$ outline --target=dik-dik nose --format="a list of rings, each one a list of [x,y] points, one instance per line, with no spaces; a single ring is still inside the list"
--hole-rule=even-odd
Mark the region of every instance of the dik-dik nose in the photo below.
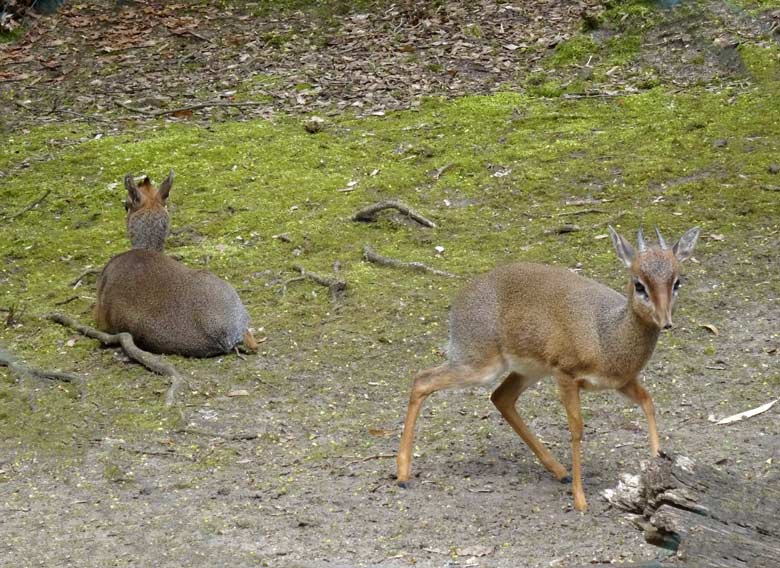
[[[663,329],[668,330],[673,328],[673,326],[672,322],[667,322],[663,327]]]

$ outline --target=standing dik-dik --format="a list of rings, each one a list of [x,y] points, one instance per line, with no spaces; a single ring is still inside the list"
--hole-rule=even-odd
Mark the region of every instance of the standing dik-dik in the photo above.
[[[581,474],[581,442],[583,427],[580,406],[580,390],[616,389],[641,407],[648,421],[651,453],[658,454],[659,444],[652,399],[637,378],[654,350],[660,330],[672,328],[672,313],[680,285],[680,263],[691,256],[699,233],[698,228],[689,229],[672,247],[668,247],[657,228],[658,246],[647,247],[640,229],[637,251],[613,229],[609,228],[615,251],[630,273],[626,297],[603,285],[562,268],[536,264],[521,263],[500,267],[474,280],[456,299],[450,312],[450,339],[447,363],[421,372],[414,379],[397,461],[397,479],[402,486],[409,480],[415,423],[424,400],[432,393],[442,389],[487,383],[508,374],[490,398],[506,420],[552,474],[562,482],[568,481],[567,471],[540,442],[518,414],[515,405],[520,394],[545,376],[555,376],[571,433],[574,506],[582,512],[587,509]]]
[[[172,170],[157,190],[147,176],[138,186],[130,174],[124,178],[128,195],[125,205],[127,212],[127,227],[133,249],[114,257],[105,267],[98,281],[95,315],[99,328],[110,333],[129,332],[140,347],[155,352],[200,357],[205,357],[230,352],[242,340],[247,348],[256,349],[257,345],[248,327],[250,318],[233,287],[206,270],[193,270],[162,253],[169,228],[169,216],[165,205],[174,179]]]

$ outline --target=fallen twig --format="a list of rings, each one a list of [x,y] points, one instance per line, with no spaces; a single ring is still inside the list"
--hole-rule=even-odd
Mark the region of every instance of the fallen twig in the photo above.
[[[82,379],[79,376],[64,372],[41,369],[26,366],[18,361],[13,355],[1,348],[0,349],[0,366],[6,366],[20,378],[29,377],[38,379],[67,382],[78,382]]]
[[[328,277],[308,271],[299,265],[293,265],[292,269],[300,273],[302,278],[311,280],[321,285],[328,287],[331,293],[331,298],[334,302],[340,299],[346,291],[347,287],[347,282],[341,279]],[[293,281],[288,281],[285,285]]]
[[[346,464],[348,466],[354,465],[359,463],[363,463],[369,461],[383,459],[390,459],[398,456],[395,454],[375,454],[351,461]]]
[[[362,209],[353,215],[352,220],[357,221],[369,222],[375,220],[376,214],[380,211],[387,209],[395,209],[417,222],[427,227],[435,228],[436,224],[419,213],[401,202],[394,200],[381,201]]]
[[[128,105],[120,101],[115,101],[115,104],[130,111],[152,117],[157,117],[192,110],[197,110],[212,107],[240,107],[263,106],[267,106],[268,102],[250,102],[252,101],[244,102],[210,101],[202,103],[197,103],[177,108],[157,111],[149,111]]]
[[[444,174],[456,165],[455,163],[448,163],[438,168],[431,173],[431,176],[436,180],[440,179]]]
[[[545,230],[544,233],[545,235],[554,234],[563,234],[575,232],[580,231],[580,227],[575,224],[565,224],[554,228]]]
[[[419,272],[426,272],[441,276],[453,278],[458,278],[458,276],[452,273],[433,268],[421,262],[411,262],[403,261],[383,256],[377,253],[366,244],[363,249],[363,256],[367,261],[384,266],[388,266],[396,268],[410,269]]]
[[[165,396],[165,406],[172,406],[177,392],[186,381],[173,366],[162,358],[140,349],[135,344],[131,335],[125,332],[114,334],[109,334],[79,323],[75,320],[63,314],[53,313],[44,317],[49,320],[75,330],[88,337],[98,340],[105,346],[121,346],[127,356],[136,361],[151,371],[170,378],[171,382]]]
[[[34,208],[46,199],[47,196],[51,193],[51,189],[47,189],[43,194],[34,201],[10,217],[11,220],[17,219],[26,213]]]
[[[188,428],[183,428],[176,431],[180,433],[186,433],[206,437],[214,437],[232,441],[251,441],[259,438],[259,434],[253,433],[225,434],[214,432],[203,431],[198,429]]]

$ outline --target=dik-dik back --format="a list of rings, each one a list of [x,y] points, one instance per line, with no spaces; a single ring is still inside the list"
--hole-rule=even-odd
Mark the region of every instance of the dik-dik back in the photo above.
[[[203,357],[230,352],[242,339],[249,348],[257,348],[249,329],[249,316],[233,287],[208,271],[191,269],[162,253],[169,230],[169,216],[165,205],[174,179],[172,171],[157,190],[147,177],[137,186],[131,175],[126,176],[125,183],[128,194],[126,202],[128,231],[133,249],[114,257],[105,267],[99,279],[95,314],[99,329],[112,333],[129,332],[140,347],[154,352]]]

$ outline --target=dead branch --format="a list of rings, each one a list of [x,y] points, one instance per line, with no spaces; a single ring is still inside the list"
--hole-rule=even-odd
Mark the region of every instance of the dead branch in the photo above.
[[[352,220],[355,221],[370,222],[375,220],[376,214],[380,211],[387,209],[395,209],[422,225],[432,228],[436,228],[436,224],[405,204],[395,200],[381,201],[362,209],[353,215]]]
[[[55,306],[59,306],[67,304],[80,298],[80,296],[76,295],[75,295],[63,300],[54,303]]]
[[[68,373],[30,367],[19,362],[18,359],[0,347],[0,366],[6,366],[15,374],[20,378],[30,377],[36,379],[66,382],[72,383],[81,381],[81,377]]]
[[[47,189],[43,194],[34,201],[10,217],[11,220],[17,219],[26,213],[34,208],[45,200],[47,196],[51,193],[51,189]]]
[[[383,256],[377,253],[366,244],[363,249],[363,255],[366,261],[385,266],[397,268],[407,269],[419,272],[427,272],[435,275],[453,278],[458,278],[458,276],[452,273],[433,268],[421,262],[407,262]]]
[[[127,356],[136,361],[154,373],[169,377],[171,381],[165,396],[165,406],[173,405],[177,392],[185,381],[173,365],[169,363],[162,358],[140,349],[135,344],[131,335],[125,332],[114,334],[109,334],[79,323],[75,320],[63,314],[53,313],[44,317],[49,320],[74,330],[88,337],[98,340],[105,346],[121,346]]]
[[[347,287],[347,281],[340,279],[327,277],[319,274],[307,271],[301,265],[293,265],[292,269],[300,273],[302,278],[311,280],[316,283],[329,288],[331,294],[331,298],[334,302],[338,300],[345,294]]]
[[[203,102],[171,109],[156,111],[149,111],[128,105],[120,101],[114,101],[117,105],[130,111],[152,117],[158,117],[185,111],[196,110],[213,107],[239,107],[266,106],[268,102],[250,102],[252,101],[242,102],[212,101]]]

